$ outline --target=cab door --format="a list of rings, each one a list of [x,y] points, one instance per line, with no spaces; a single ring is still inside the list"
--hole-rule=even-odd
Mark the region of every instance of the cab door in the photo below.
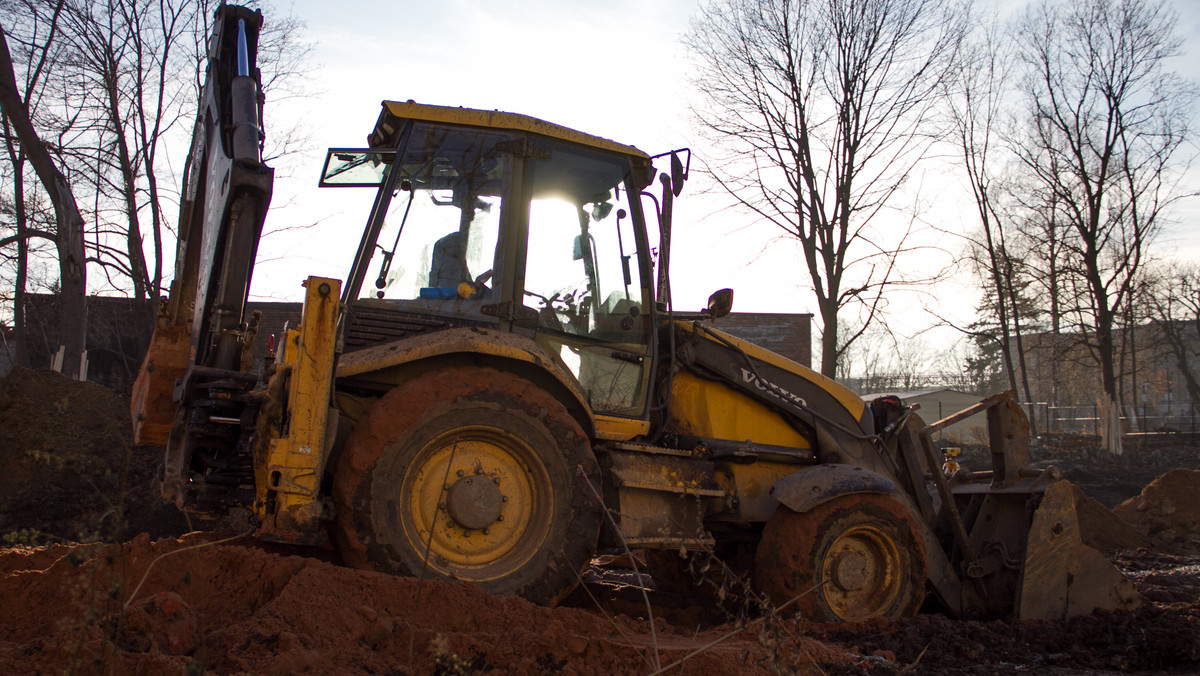
[[[637,187],[632,180],[629,159],[563,143],[538,140],[540,151],[528,160],[524,189],[528,200],[526,253],[519,288],[522,305],[536,313],[536,340],[577,378],[595,415],[645,419],[652,363],[650,347],[653,336],[649,269]]]

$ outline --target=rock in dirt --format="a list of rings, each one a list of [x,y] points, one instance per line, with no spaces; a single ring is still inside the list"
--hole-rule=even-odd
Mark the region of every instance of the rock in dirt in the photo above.
[[[1164,474],[1147,485],[1140,494],[1123,502],[1113,510],[1116,515],[1146,535],[1154,547],[1168,553],[1200,556],[1200,470],[1186,469],[1175,469]]]

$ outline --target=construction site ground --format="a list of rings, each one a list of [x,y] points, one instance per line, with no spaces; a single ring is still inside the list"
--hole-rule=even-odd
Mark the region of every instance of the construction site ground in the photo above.
[[[1081,488],[1078,502],[1085,540],[1102,549],[1137,585],[1144,603],[1132,613],[1100,613],[1060,622],[959,621],[931,612],[907,621],[817,625],[786,614],[762,614],[735,585],[715,585],[717,564],[697,571],[702,584],[689,589],[685,579],[662,590],[630,568],[630,557],[616,552],[585,573],[586,583],[560,608],[543,608],[515,598],[496,598],[468,584],[396,577],[342,567],[332,552],[267,544],[245,536],[237,523],[194,524],[157,496],[154,486],[160,451],[130,446],[125,397],[95,384],[72,381],[55,373],[17,369],[0,384],[0,674],[523,674],[536,673],[631,674],[671,673],[932,674],[1188,674],[1200,672],[1200,450],[1190,438],[1146,440],[1118,457],[1105,454],[1086,436],[1064,440],[1037,450],[1038,464],[1054,464]],[[967,452],[967,465],[980,459]]]

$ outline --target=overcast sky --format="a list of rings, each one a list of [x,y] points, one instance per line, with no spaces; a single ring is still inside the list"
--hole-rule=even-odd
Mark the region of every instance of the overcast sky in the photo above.
[[[687,61],[680,39],[699,4],[698,0],[514,0],[507,2],[475,0],[400,0],[396,2],[341,2],[297,0],[290,11],[307,24],[308,38],[314,42],[311,100],[273,105],[268,97],[268,124],[301,115],[312,132],[311,153],[288,163],[278,180],[267,228],[285,231],[263,238],[253,296],[268,299],[300,299],[300,279],[313,273],[344,279],[369,208],[370,190],[316,190],[318,175],[326,147],[363,145],[385,99],[520,112],[636,146],[651,154],[697,144],[697,134],[689,128]],[[778,239],[770,226],[754,225],[748,216],[719,210],[719,202],[697,195],[691,183],[678,204],[672,267],[676,305],[681,309],[699,309],[710,292],[725,285],[736,289],[736,311],[815,312],[811,283],[802,276],[794,243]],[[944,188],[953,180],[935,170],[925,177],[925,202],[942,198],[928,217],[944,228],[971,218],[972,208]],[[1178,66],[1200,76],[1200,1],[1179,2],[1180,30],[1192,53]],[[967,316],[979,295],[960,281],[935,293],[945,313]],[[1195,256],[1200,249],[1200,228],[1188,224],[1166,234],[1164,250]],[[910,335],[934,321],[918,314],[919,305],[909,298],[893,305],[912,308],[895,328]],[[267,22],[281,9],[263,8]],[[960,245],[944,237],[939,243],[949,249]]]

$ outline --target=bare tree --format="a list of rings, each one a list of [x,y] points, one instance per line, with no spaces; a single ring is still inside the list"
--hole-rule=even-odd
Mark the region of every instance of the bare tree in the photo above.
[[[76,93],[77,105],[85,106],[94,123],[95,137],[88,150],[98,171],[94,174],[95,190],[117,209],[101,204],[97,214],[97,260],[131,281],[134,299],[157,298],[163,279],[164,202],[159,187],[164,169],[158,161],[164,138],[191,107],[183,104],[191,69],[188,31],[196,22],[197,3],[182,0],[109,0],[101,3],[75,2],[68,12],[68,26],[84,91]],[[115,251],[108,247],[109,239],[123,242]]]
[[[11,126],[20,143],[22,156],[28,159],[47,193],[56,213],[55,239],[60,273],[59,338],[64,348],[63,372],[69,375],[78,375],[85,346],[86,322],[86,260],[83,235],[84,223],[69,182],[34,127],[27,101],[28,93],[33,90],[45,64],[44,58],[53,42],[57,22],[53,22],[38,57],[34,59],[34,69],[27,77],[26,87],[20,89],[16,83],[15,69],[7,41],[7,31],[0,25],[0,74],[0,108],[3,112],[6,124]],[[55,19],[63,4],[62,0],[55,6]],[[20,234],[23,242],[26,234],[23,230]]]
[[[11,222],[11,231],[6,227],[0,234],[0,260],[4,270],[11,271],[11,279],[4,279],[4,286],[13,290],[3,298],[6,309],[11,307],[12,323],[12,341],[6,345],[11,363],[27,367],[31,365],[25,337],[25,304],[30,285],[30,261],[43,252],[37,241],[54,243],[57,239],[53,209],[44,203],[36,191],[26,192],[26,171],[28,163],[20,143],[6,116],[0,111],[0,132],[3,136],[4,150],[10,162],[4,177],[6,183],[11,186],[11,195],[0,194],[0,217]],[[29,101],[28,93],[24,98]]]
[[[1006,187],[1006,193],[1011,205],[1009,211],[1014,233],[1009,241],[1021,249],[1022,270],[1029,281],[1031,296],[1042,300],[1034,309],[1043,322],[1045,334],[1038,336],[1033,347],[1049,364],[1049,372],[1039,379],[1049,385],[1043,396],[1051,405],[1059,405],[1062,388],[1060,362],[1081,343],[1079,335],[1065,331],[1064,321],[1067,317],[1069,308],[1079,307],[1080,287],[1074,282],[1079,278],[1069,275],[1068,246],[1069,230],[1064,224],[1058,201],[1053,191],[1045,191],[1039,182],[1020,172]],[[1010,131],[1005,139],[1010,148],[1019,148],[1023,142],[1023,137]],[[1030,353],[1022,346],[1019,351],[1026,359]],[[1028,342],[1029,334],[1023,334],[1022,343]]]
[[[878,322],[849,347],[839,364],[838,379],[862,394],[905,393],[937,387],[950,387],[961,388],[966,386],[960,367],[962,341],[947,344],[945,340],[938,340],[936,345],[930,343],[927,337],[920,335],[909,337],[899,336]],[[856,326],[845,330],[857,330]]]
[[[198,92],[206,64],[213,0],[0,0],[0,19],[20,37],[13,45],[18,61],[13,78],[22,81],[31,127],[43,137],[60,166],[68,167],[86,231],[86,249],[80,246],[79,262],[92,268],[92,291],[123,293],[144,301],[144,333],[153,326],[153,301],[165,292],[169,271],[164,269],[164,250],[173,250],[181,168],[186,173],[189,131],[197,111]],[[12,132],[5,137],[10,178],[0,190],[0,202],[13,205],[12,234],[0,231],[0,244],[10,256],[18,335],[23,329],[19,299],[24,292],[26,245],[31,239],[51,234],[30,226],[38,194],[28,188],[29,149]],[[282,15],[268,22],[259,50],[263,79],[276,99],[305,96],[307,87],[303,77],[310,49],[296,18]],[[268,156],[276,158],[295,153],[304,143],[301,124],[277,125],[265,144]],[[82,320],[82,312],[64,313]]]
[[[1028,106],[1027,134],[1016,150],[1027,174],[1056,205],[1056,216],[1070,234],[1064,238],[1069,271],[1079,283],[1081,302],[1071,309],[1088,339],[1099,365],[1107,418],[1116,420],[1118,393],[1114,328],[1131,296],[1148,245],[1158,230],[1163,211],[1179,197],[1173,165],[1188,136],[1187,111],[1195,96],[1194,90],[1164,68],[1166,60],[1179,53],[1180,43],[1173,30],[1175,16],[1161,0],[1083,0],[1068,2],[1044,2],[1031,9],[1022,22],[1019,40],[1026,76],[1021,86]]]
[[[1001,206],[1006,190],[996,176],[1008,157],[1003,148],[996,148],[999,138],[996,128],[1006,111],[1005,99],[1009,93],[1007,79],[1011,63],[1011,54],[1002,37],[1002,28],[998,22],[977,26],[972,46],[955,76],[948,81],[947,101],[953,139],[960,151],[963,171],[969,182],[979,220],[978,237],[969,237],[970,258],[983,281],[985,298],[981,309],[996,320],[977,322],[970,332],[984,355],[993,351],[999,357],[1004,375],[1013,390],[1021,389],[1027,403],[1033,402],[1025,360],[1023,323],[1029,304],[1020,298],[1020,290],[1028,283],[1018,278],[1020,262],[1008,240],[1012,237],[1011,212]]]
[[[839,355],[879,316],[884,289],[897,281],[897,260],[907,247],[908,226],[894,233],[871,227],[928,148],[930,119],[941,82],[953,63],[962,32],[962,16],[952,4],[933,0],[714,0],[702,8],[685,40],[696,56],[698,67],[693,79],[703,101],[694,111],[716,148],[709,168],[716,180],[739,204],[801,242],[806,269],[813,283],[822,325],[821,373],[834,376]],[[856,332],[839,335],[839,313],[855,304],[862,314]]]

